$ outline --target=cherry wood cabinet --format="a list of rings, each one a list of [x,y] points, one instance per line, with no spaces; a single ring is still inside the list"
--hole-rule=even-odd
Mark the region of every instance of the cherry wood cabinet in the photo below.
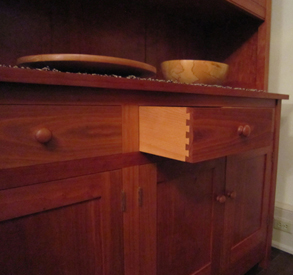
[[[241,275],[257,264],[267,267],[271,240],[277,165],[281,102],[289,96],[267,92],[271,0],[186,0],[102,1],[74,0],[56,1],[0,0],[0,94],[0,252],[1,274],[47,274],[160,275],[170,274]],[[151,64],[159,70],[156,77],[150,79],[64,72],[54,70],[21,68],[16,66],[16,59],[22,56],[47,53],[76,53],[102,55],[133,59]],[[229,63],[230,71],[227,81],[223,86],[174,84],[163,80],[159,64],[164,60],[177,58],[206,59]],[[152,115],[148,108],[159,111],[148,127],[144,139],[141,131],[142,117]],[[154,146],[162,138],[161,151],[150,151],[140,148],[143,141]],[[175,110],[174,118],[181,126],[171,125],[174,121],[159,112],[170,109]],[[181,146],[184,157],[178,160],[170,150]],[[160,122],[163,116],[167,122]],[[150,132],[153,126],[157,131]]]

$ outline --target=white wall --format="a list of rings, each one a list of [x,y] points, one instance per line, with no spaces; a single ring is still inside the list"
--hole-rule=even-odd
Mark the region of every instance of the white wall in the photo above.
[[[270,60],[269,85],[269,92],[276,93],[290,94],[290,100],[283,100],[281,124],[278,172],[277,183],[275,217],[286,220],[291,219],[293,231],[293,0],[272,0],[272,14],[271,37]],[[273,246],[277,247],[283,250],[293,254],[293,234],[284,233],[274,229],[273,238]]]

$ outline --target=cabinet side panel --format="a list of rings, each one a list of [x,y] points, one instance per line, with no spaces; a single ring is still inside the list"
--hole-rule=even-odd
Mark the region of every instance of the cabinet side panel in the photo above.
[[[260,26],[258,32],[258,46],[257,53],[258,57],[257,62],[257,88],[263,90],[268,91],[268,87],[269,67],[270,47],[270,43],[271,21],[271,0],[263,0],[266,1],[266,20]]]
[[[270,258],[272,238],[273,227],[274,213],[275,205],[276,183],[277,177],[278,159],[280,132],[281,109],[281,101],[277,99],[276,103],[275,116],[274,142],[273,146],[272,167],[270,172],[271,180],[270,186],[269,205],[269,216],[268,233],[266,243],[266,256],[263,262],[261,263],[263,267],[267,268]]]

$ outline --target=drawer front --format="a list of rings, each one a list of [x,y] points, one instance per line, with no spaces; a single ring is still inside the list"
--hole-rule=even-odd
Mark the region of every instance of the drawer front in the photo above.
[[[140,151],[183,161],[192,162],[196,162],[221,157],[271,145],[273,140],[273,126],[274,110],[267,108],[198,108],[176,107],[140,107]]]
[[[190,131],[187,135],[189,136],[189,143],[187,147],[189,154],[187,161],[193,162],[199,159],[207,159],[219,157],[246,151],[256,148],[268,146],[272,144],[273,138],[273,125],[274,109],[268,109],[223,108],[188,108],[188,112],[190,112]]]
[[[8,168],[74,159],[122,153],[121,106],[45,106],[38,105],[30,106],[6,105],[0,107],[0,146],[1,156],[0,169]]]

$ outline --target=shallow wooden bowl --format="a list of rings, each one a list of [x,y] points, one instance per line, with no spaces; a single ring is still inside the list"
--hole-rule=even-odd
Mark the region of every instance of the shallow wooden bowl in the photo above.
[[[164,77],[167,80],[177,81],[183,83],[193,84],[196,83],[200,83],[212,85],[222,85],[226,78],[228,73],[229,65],[222,63],[212,61],[196,60],[169,60],[161,63],[161,66]]]

